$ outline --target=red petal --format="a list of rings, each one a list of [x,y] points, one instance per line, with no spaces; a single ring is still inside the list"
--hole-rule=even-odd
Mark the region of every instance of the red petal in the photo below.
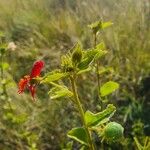
[[[28,75],[24,76],[24,78],[21,78],[18,84],[18,89],[19,87],[18,93],[21,94],[25,89],[27,85],[30,80],[30,76]]]
[[[41,71],[44,66],[44,62],[42,61],[38,61],[34,63],[31,73],[30,77],[33,78],[34,78],[40,75]]]
[[[36,89],[35,85],[31,85],[28,87],[31,93],[33,100],[35,100],[35,95]]]

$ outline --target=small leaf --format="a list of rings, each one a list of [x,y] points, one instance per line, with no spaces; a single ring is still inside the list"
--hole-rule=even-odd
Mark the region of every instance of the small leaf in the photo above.
[[[102,50],[96,49],[93,49],[86,51],[84,54],[82,61],[79,63],[78,68],[82,70],[85,69],[86,69],[90,66],[93,61],[98,59],[107,53],[107,52]]]
[[[107,68],[104,67],[100,68],[100,70],[98,72],[100,75],[106,73],[113,73],[114,71],[112,67],[105,67]]]
[[[100,20],[101,21],[97,21],[87,26],[92,29],[92,30],[95,35],[98,31],[102,31],[101,30],[111,26],[113,23],[111,22],[103,22]]]
[[[97,21],[89,25],[87,26],[92,29],[92,30],[95,35],[102,27],[102,21]]]
[[[48,83],[59,80],[67,76],[69,74],[65,73],[58,72],[54,73],[52,72],[46,75],[44,75],[46,76],[42,78],[44,79],[40,82],[43,83]]]
[[[77,128],[74,128],[68,132],[67,136],[68,134],[68,138],[69,137],[81,143],[81,144],[88,145],[88,139],[85,129],[81,127]]]
[[[73,141],[69,141],[66,145],[66,146],[61,149],[62,150],[72,150],[73,148]]]
[[[75,46],[74,50],[73,48],[72,59],[72,64],[76,65],[75,66],[79,63],[81,62],[82,58],[82,49],[80,44],[78,42]]]
[[[115,82],[111,81],[108,82],[103,85],[102,86],[100,89],[100,94],[102,97],[106,96],[110,94],[119,88],[119,84]]]
[[[107,51],[103,50],[97,50],[97,53],[94,59],[95,60],[97,60],[106,54],[107,54]]]
[[[51,83],[52,84],[55,86],[56,87],[54,87],[50,90],[48,94],[49,94],[51,99],[56,99],[64,97],[68,96],[66,97],[72,97],[73,95],[73,93],[66,88],[68,87],[57,85],[59,84]]]
[[[93,68],[89,67],[88,68],[81,70],[77,73],[79,75],[83,73],[89,72],[89,71]]]
[[[93,62],[94,58],[97,53],[96,52],[92,50],[89,50],[85,52],[84,55],[84,56],[81,62],[79,63],[78,68],[82,70],[85,69],[87,69],[92,62]]]
[[[96,57],[95,55],[95,60],[97,60],[106,54],[107,54],[107,51],[105,50],[106,48],[104,42],[100,42],[102,43],[97,44],[95,49],[97,52]]]
[[[61,59],[61,67],[64,73],[65,72],[69,72],[67,73],[74,71],[74,67],[72,63],[72,55],[70,52],[67,54],[62,56]]]
[[[103,43],[105,42],[102,42],[96,45],[96,47],[97,51],[98,49],[101,50],[105,50],[106,48],[105,44]]]
[[[95,114],[89,111],[86,111],[85,116],[85,120],[87,125],[90,126],[95,126],[108,122],[109,120],[114,114],[116,110],[116,107],[112,104],[108,104],[107,108],[101,112]]]
[[[102,29],[104,29],[113,25],[113,23],[111,22],[103,22],[102,25]]]

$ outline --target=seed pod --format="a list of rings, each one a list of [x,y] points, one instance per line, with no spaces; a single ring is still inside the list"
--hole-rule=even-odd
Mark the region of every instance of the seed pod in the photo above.
[[[72,63],[75,65],[79,64],[81,62],[82,56],[82,50],[80,45],[78,44],[77,44],[72,54]]]
[[[116,141],[120,139],[122,137],[123,137],[124,128],[118,123],[114,122],[111,122],[107,124],[104,129],[103,133],[104,139],[108,140],[109,141]]]

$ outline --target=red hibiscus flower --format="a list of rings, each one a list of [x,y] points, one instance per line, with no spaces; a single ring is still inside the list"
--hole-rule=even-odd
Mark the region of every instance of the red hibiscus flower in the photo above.
[[[35,97],[36,87],[37,83],[33,82],[34,78],[39,77],[41,73],[41,71],[44,66],[44,62],[40,60],[40,61],[35,62],[32,68],[30,75],[27,75],[20,79],[18,86],[19,88],[18,92],[19,94],[23,93],[26,88],[30,91],[33,99],[33,101]]]

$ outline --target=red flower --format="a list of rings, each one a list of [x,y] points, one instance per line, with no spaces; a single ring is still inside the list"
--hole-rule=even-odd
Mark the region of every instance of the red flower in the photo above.
[[[37,85],[36,83],[32,83],[32,80],[37,77],[40,76],[41,71],[44,66],[44,62],[42,61],[38,61],[36,62],[35,62],[32,68],[31,73],[30,75],[27,75],[20,79],[18,86],[19,88],[18,92],[19,94],[23,93],[26,88],[28,88],[28,89],[31,93],[33,100],[35,95],[36,89],[36,85]]]
[[[42,61],[38,61],[34,63],[30,76],[30,78],[34,78],[40,75],[41,71],[44,66],[44,62]]]
[[[25,88],[26,88],[29,81],[30,81],[30,77],[31,76],[28,75],[24,76],[24,77],[20,79],[18,86],[19,88],[18,93],[20,94],[24,92]]]

